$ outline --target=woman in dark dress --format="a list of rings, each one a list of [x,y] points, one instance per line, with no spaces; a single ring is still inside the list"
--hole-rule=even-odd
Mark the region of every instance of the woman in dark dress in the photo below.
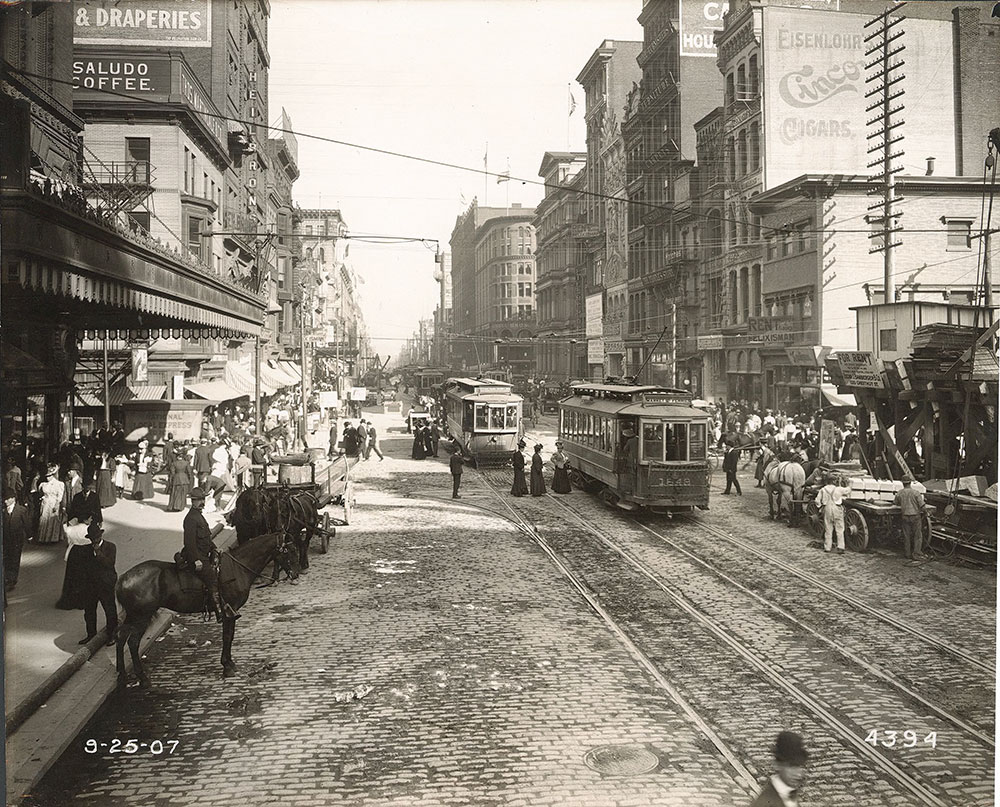
[[[94,556],[93,546],[87,535],[90,519],[66,526],[63,531],[69,545],[65,556],[66,566],[61,594],[55,608],[62,610],[85,609],[90,593],[89,566]]]
[[[426,443],[425,430],[422,425],[418,424],[414,426],[413,435],[413,443],[411,455],[412,459],[423,460],[426,456]]]
[[[114,469],[116,464],[109,452],[103,451],[98,456],[97,485],[97,491],[101,506],[106,508],[115,504],[117,500],[117,491],[114,484],[113,477]]]
[[[513,486],[512,484],[511,495],[518,497],[524,496],[529,492],[524,470],[525,466],[525,459],[521,452],[525,446],[525,442],[521,439],[518,443],[517,451],[513,455],[512,459],[514,471]]]
[[[144,439],[139,442],[137,451],[134,457],[135,475],[132,492],[133,499],[140,501],[144,499],[152,499],[153,495],[152,474],[152,467],[153,458],[148,449],[148,442]]]
[[[534,447],[534,453],[532,459],[530,478],[530,491],[532,496],[543,496],[546,492],[546,488],[543,473],[543,461],[541,456],[542,444],[536,444]]]
[[[568,467],[569,461],[567,455],[562,451],[563,443],[560,441],[556,441],[556,450],[551,457],[554,467],[554,474],[552,484],[553,493],[566,494],[571,492],[571,485],[568,473]]]
[[[170,467],[170,475],[171,481],[169,491],[169,498],[167,508],[167,512],[179,512],[187,507],[187,498],[193,483],[191,467],[185,452],[181,450],[176,452]]]

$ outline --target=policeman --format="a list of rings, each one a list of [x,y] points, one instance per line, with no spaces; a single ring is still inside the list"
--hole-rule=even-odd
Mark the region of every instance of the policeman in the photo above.
[[[184,539],[184,555],[192,565],[204,584],[211,598],[217,621],[222,623],[224,616],[237,620],[241,615],[222,599],[218,589],[218,575],[215,563],[219,553],[212,539],[225,527],[223,523],[217,524],[214,528],[210,528],[202,512],[206,502],[206,491],[198,486],[190,491],[191,507],[183,521]]]

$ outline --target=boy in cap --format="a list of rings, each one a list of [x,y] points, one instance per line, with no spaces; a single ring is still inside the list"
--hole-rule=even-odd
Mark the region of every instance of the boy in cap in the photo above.
[[[750,807],[798,807],[797,792],[805,780],[805,770],[808,754],[804,747],[802,739],[797,733],[782,730],[777,737],[774,749],[776,771],[764,785],[761,791]]]

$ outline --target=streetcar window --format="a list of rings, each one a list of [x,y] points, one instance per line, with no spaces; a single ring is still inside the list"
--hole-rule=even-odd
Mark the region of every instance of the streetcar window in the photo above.
[[[655,460],[662,461],[663,457],[663,425],[659,423],[644,423],[642,433],[643,440],[642,451],[642,458],[645,460]]]
[[[505,419],[505,411],[504,407],[490,407],[490,428],[500,430],[504,429]]]
[[[706,458],[706,428],[705,424],[690,424],[689,451],[689,459],[694,460],[702,460]]]
[[[474,404],[470,401],[465,403],[463,418],[463,430],[471,432],[473,428],[473,414]]]
[[[612,453],[613,451],[613,435],[614,421],[610,418],[604,418],[604,443],[603,448],[605,452]]]
[[[476,404],[475,411],[476,418],[475,425],[477,430],[487,429],[489,427],[488,414],[488,407],[484,404]]]
[[[666,445],[666,460],[671,461],[683,461],[687,460],[687,424],[678,423],[667,424]]]
[[[590,445],[592,441],[591,439],[593,432],[592,420],[593,420],[592,414],[585,414],[584,431],[585,443]]]
[[[517,405],[513,404],[506,407],[506,429],[516,429],[518,424]]]
[[[564,439],[567,435],[566,429],[567,413],[565,410],[561,410],[559,414],[559,418],[560,422],[559,427],[559,435]]]

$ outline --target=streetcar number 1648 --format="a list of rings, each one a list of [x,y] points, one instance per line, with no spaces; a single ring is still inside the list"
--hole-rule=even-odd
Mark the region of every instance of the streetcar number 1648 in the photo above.
[[[875,747],[880,745],[886,748],[900,747],[905,748],[914,748],[919,742],[936,749],[937,732],[931,732],[920,739],[918,733],[912,730],[899,731],[885,730],[871,730],[863,741]]]

